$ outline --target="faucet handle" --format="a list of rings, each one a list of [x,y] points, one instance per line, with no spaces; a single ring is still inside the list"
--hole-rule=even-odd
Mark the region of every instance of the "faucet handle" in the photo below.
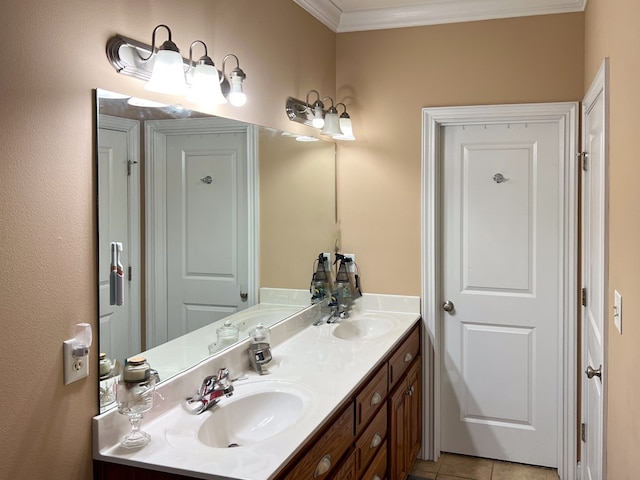
[[[229,371],[228,368],[224,367],[222,368],[220,368],[218,372],[217,379],[218,381],[227,380],[228,380],[229,375]]]

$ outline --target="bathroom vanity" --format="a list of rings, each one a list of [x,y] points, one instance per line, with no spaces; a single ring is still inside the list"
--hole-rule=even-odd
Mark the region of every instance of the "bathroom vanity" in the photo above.
[[[404,480],[420,449],[422,434],[422,338],[418,298],[366,294],[357,311],[349,318],[332,325],[313,326],[313,315],[293,316],[272,328],[273,362],[269,366],[269,374],[261,376],[249,371],[245,342],[175,377],[157,390],[162,399],[142,427],[151,434],[152,443],[137,451],[127,451],[118,446],[119,437],[126,431],[126,421],[113,411],[94,418],[94,480],[127,479],[186,479],[301,480],[310,479]],[[188,414],[180,403],[183,398],[203,377],[223,365],[240,374],[233,395],[201,415]],[[273,425],[265,427],[258,414],[263,411]]]

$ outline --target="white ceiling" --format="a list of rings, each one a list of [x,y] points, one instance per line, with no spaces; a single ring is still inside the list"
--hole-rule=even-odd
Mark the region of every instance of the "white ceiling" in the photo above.
[[[293,0],[299,5],[335,32],[345,32],[407,27],[513,17],[583,11],[588,0],[416,0]]]

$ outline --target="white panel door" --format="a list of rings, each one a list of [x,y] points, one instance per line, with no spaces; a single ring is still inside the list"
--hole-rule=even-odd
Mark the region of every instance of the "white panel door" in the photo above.
[[[122,361],[141,350],[139,299],[139,270],[135,268],[134,281],[128,280],[128,268],[138,265],[139,239],[139,224],[138,175],[129,175],[129,161],[134,149],[138,147],[139,126],[137,121],[101,116],[100,125],[110,125],[110,128],[100,128],[98,134],[98,159],[99,255],[100,350],[106,353],[109,357]],[[110,273],[110,242],[122,242],[123,246],[121,261],[125,269],[126,276],[124,297],[125,301],[123,306],[110,305],[109,277]]]
[[[562,206],[559,181],[562,167],[558,122],[505,124],[447,126],[442,129],[444,152],[442,194],[442,300],[451,302],[454,310],[443,312],[441,374],[441,447],[444,451],[553,467],[558,467],[559,378],[561,374],[559,357],[561,320],[559,303],[562,273],[560,226]]]
[[[606,233],[606,208],[607,202],[606,187],[606,110],[605,87],[606,63],[598,74],[583,103],[583,152],[587,152],[586,163],[587,169],[582,174],[582,242],[583,260],[582,277],[585,294],[582,311],[583,331],[583,353],[582,370],[586,371],[588,367],[600,371],[600,376],[593,375],[591,379],[584,375],[582,383],[582,421],[585,425],[585,433],[582,445],[583,478],[587,480],[602,480],[604,470],[603,460],[604,372],[605,324],[607,316]]]
[[[227,316],[247,306],[246,298],[242,298],[248,287],[248,252],[247,152],[247,138],[245,132],[167,135],[166,177],[167,181],[167,235],[168,339],[170,340]]]

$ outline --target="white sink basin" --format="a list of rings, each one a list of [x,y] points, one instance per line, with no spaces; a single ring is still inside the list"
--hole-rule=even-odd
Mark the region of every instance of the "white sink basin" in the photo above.
[[[351,318],[341,320],[332,332],[333,336],[345,340],[370,340],[385,335],[395,328],[397,322],[391,317],[375,314],[366,314]]]
[[[307,388],[298,384],[276,381],[265,381],[236,385],[233,396],[223,399],[211,409],[211,414],[198,430],[198,439],[202,444],[216,448],[243,447],[261,442],[281,433],[294,425],[306,413],[311,409],[313,396]]]

